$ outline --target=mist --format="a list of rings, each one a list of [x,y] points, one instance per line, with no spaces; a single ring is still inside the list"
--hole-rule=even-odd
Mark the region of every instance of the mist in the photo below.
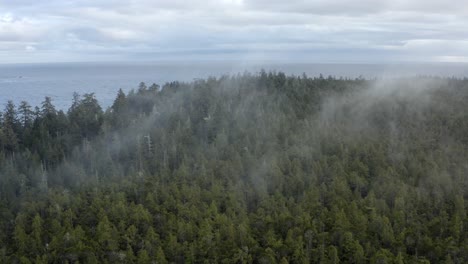
[[[66,112],[55,109],[47,99],[37,111],[23,103],[18,109],[11,101],[2,113],[0,174],[2,202],[10,214],[2,218],[2,225],[7,231],[3,237],[2,260],[16,260],[15,251],[28,258],[37,253],[47,260],[90,261],[94,259],[120,261],[145,258],[181,263],[188,259],[236,259],[241,262],[320,262],[338,258],[342,261],[412,260],[421,259],[435,262],[449,258],[461,263],[466,259],[466,232],[462,223],[466,221],[467,169],[465,100],[468,96],[466,79],[433,77],[389,77],[380,79],[317,77],[260,71],[184,82],[169,82],[161,86],[140,84],[138,88],[128,92],[120,91],[110,108],[102,109],[93,94],[76,95],[71,108]],[[86,252],[60,248],[58,240],[73,247],[93,237],[98,240]],[[34,253],[29,253],[18,243],[27,238],[36,244]],[[149,244],[135,244],[125,239],[130,233]],[[63,221],[64,213],[73,219],[71,223]],[[451,248],[440,241],[453,240]],[[40,245],[48,243],[49,249],[45,252]]]

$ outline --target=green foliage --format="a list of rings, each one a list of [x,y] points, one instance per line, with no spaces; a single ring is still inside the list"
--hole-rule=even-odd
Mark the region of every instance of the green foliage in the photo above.
[[[55,109],[50,98],[46,98],[41,107],[34,110],[24,101],[17,110],[12,102],[7,103],[0,120],[0,263],[468,263],[467,173],[468,145],[468,121],[467,116],[468,80],[421,77],[386,81],[357,79],[309,78],[261,71],[258,75],[248,74],[211,78],[185,83],[173,82],[162,86],[140,84],[137,90],[126,94],[120,89],[113,105],[103,112],[93,94],[75,95],[70,109],[66,112]]]

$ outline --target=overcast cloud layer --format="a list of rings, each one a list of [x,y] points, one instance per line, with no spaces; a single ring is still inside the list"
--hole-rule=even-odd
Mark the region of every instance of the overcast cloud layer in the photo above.
[[[297,62],[430,62],[434,61],[449,62],[468,62],[468,3],[464,1],[436,0],[342,0],[295,1],[273,0],[207,0],[203,1],[187,0],[76,0],[72,1],[54,0],[0,0],[0,63],[25,62],[90,61],[109,61],[120,60],[141,61],[176,60],[244,60],[248,61],[283,60]]]

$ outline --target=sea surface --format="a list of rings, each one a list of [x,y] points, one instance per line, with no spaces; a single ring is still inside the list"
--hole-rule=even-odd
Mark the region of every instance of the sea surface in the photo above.
[[[468,64],[338,64],[286,63],[255,63],[223,62],[194,62],[190,63],[173,62],[169,63],[65,63],[43,64],[0,64],[0,112],[8,100],[12,100],[17,105],[23,100],[28,102],[33,106],[39,106],[46,96],[51,97],[56,108],[66,111],[70,107],[73,93],[94,93],[104,110],[111,105],[119,88],[127,92],[132,89],[138,87],[139,82],[145,82],[148,86],[154,83],[161,85],[167,82],[176,81],[182,81],[186,82],[201,78],[216,77],[227,74],[231,75],[246,72],[257,73],[263,69],[267,71],[282,71],[288,74],[300,75],[304,73],[311,77],[320,75],[350,78],[385,78],[399,76],[410,76],[423,75],[464,78],[468,76]]]

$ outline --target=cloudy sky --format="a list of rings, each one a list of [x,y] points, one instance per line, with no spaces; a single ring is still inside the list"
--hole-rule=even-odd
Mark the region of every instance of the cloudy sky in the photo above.
[[[358,62],[362,63],[387,62],[468,62],[468,2],[447,0],[288,0],[117,0],[0,0],[0,63],[25,62],[96,61],[209,60],[281,60],[297,62]]]

